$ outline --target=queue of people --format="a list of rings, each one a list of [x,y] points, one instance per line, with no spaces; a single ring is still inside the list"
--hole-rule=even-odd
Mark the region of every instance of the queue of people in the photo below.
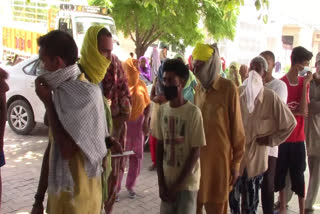
[[[142,167],[145,136],[149,135],[152,165],[148,168],[157,172],[161,203],[160,214],[201,214],[204,210],[209,214],[224,214],[257,213],[260,189],[263,213],[268,214],[274,213],[274,194],[279,191],[279,213],[285,214],[288,200],[287,188],[298,195],[300,214],[311,211],[319,188],[320,164],[319,122],[320,92],[320,52],[316,57],[316,74],[309,72],[302,76],[313,56],[311,52],[300,46],[293,49],[291,56],[291,69],[281,80],[273,78],[272,73],[275,66],[275,55],[270,51],[264,51],[250,61],[249,67],[232,62],[226,79],[221,75],[221,59],[217,45],[197,44],[186,66],[183,56],[178,55],[168,60],[166,49],[160,52],[154,47],[150,65],[146,57],[130,58],[123,63],[112,53],[113,47],[112,34],[105,28],[99,25],[90,27],[86,33],[81,51],[81,57],[78,61],[78,47],[70,35],[61,31],[52,31],[38,39],[41,74],[36,80],[36,93],[45,106],[49,126],[48,145],[44,155],[38,188],[31,214],[43,213],[45,195],[49,194],[46,209],[48,214],[63,213],[100,213],[103,208],[106,213],[112,213],[114,203],[121,200],[119,194],[125,169],[128,161],[128,172],[125,186],[131,199],[136,197],[135,186]],[[5,80],[7,76],[6,71],[0,70],[1,117],[0,136],[0,166],[4,166],[3,139],[5,123],[5,93],[8,89]],[[306,168],[306,154],[311,174],[307,194],[305,190],[304,172]],[[153,85],[149,96],[147,87],[148,83]],[[130,156],[123,151],[134,151]]]

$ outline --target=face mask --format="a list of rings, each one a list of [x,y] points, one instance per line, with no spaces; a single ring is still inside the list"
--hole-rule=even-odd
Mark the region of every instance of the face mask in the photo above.
[[[164,86],[164,94],[166,99],[170,101],[171,100],[175,99],[178,95],[178,87],[176,86]]]
[[[306,66],[302,69],[304,70],[299,71],[299,76],[306,76],[307,73],[312,71],[311,70],[308,66]]]
[[[50,72],[45,69],[45,65],[44,65],[43,61],[40,61],[39,65],[38,69],[39,67],[39,71],[37,72],[39,77],[40,76],[42,76],[50,73],[52,72]]]

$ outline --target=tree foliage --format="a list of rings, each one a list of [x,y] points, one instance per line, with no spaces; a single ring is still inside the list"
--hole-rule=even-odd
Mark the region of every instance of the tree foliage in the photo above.
[[[203,40],[205,35],[208,34],[216,40],[219,40],[224,38],[233,39],[235,35],[235,31],[237,20],[239,13],[239,7],[243,4],[243,0],[88,0],[93,5],[100,5],[111,1],[112,5],[112,15],[116,23],[117,28],[133,40],[136,46],[136,53],[138,57],[144,54],[147,48],[158,39],[166,42],[186,45],[193,45],[197,42]],[[262,4],[264,6],[269,5],[268,0],[253,0],[253,4],[255,4],[256,8],[260,9]],[[199,23],[203,23],[203,27],[200,27]]]

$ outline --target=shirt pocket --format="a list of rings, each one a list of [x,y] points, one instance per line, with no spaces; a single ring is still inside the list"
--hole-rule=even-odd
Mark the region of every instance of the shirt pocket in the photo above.
[[[256,122],[255,126],[257,130],[257,137],[262,137],[270,135],[271,132],[272,134],[272,130],[274,130],[276,128],[273,120],[269,118],[263,118],[259,120],[256,120]]]

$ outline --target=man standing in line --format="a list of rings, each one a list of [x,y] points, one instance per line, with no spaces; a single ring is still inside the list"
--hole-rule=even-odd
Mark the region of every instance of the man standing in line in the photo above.
[[[305,208],[306,212],[313,211],[313,206],[315,202],[318,192],[319,188],[320,174],[320,51],[316,57],[316,72],[313,76],[313,80],[310,83],[310,94],[309,113],[306,119],[306,125],[305,129],[306,135],[306,143],[308,159],[309,169],[310,173],[309,184],[308,190],[306,198],[306,206]]]
[[[204,120],[203,122],[207,146],[201,148],[200,156],[201,168],[200,188],[198,194],[197,214],[201,214],[204,206],[207,213],[214,214],[226,214],[228,207],[228,198],[232,187],[236,182],[239,176],[239,171],[240,165],[244,152],[245,138],[240,108],[240,103],[238,91],[236,85],[231,81],[220,77],[221,61],[218,50],[216,45],[197,44],[192,54],[194,61],[194,68],[193,72],[200,82],[196,88],[195,99],[195,103],[201,110]]]
[[[274,146],[269,148],[268,166],[268,170],[264,173],[261,188],[261,197],[263,212],[266,214],[273,214],[274,194],[274,183],[276,167],[276,163],[278,155],[278,146]],[[270,51],[265,51],[259,54],[265,58],[268,64],[268,70],[263,80],[264,82],[264,86],[274,91],[284,103],[287,103],[287,98],[288,94],[286,85],[283,81],[273,78],[272,73],[275,66],[275,58],[274,54]]]
[[[51,32],[39,38],[38,43],[40,47],[39,55],[44,71],[42,75],[36,79],[36,93],[44,104],[46,109],[50,130],[50,143],[48,181],[48,202],[47,211],[49,214],[68,213],[72,214],[81,213],[100,213],[102,202],[102,194],[101,175],[103,171],[102,162],[107,153],[107,149],[105,143],[105,138],[109,135],[106,120],[104,114],[104,106],[101,91],[99,87],[87,82],[78,79],[81,73],[76,61],[78,57],[78,50],[74,40],[69,34],[61,31],[51,31]]]
[[[308,114],[308,92],[309,84],[312,79],[312,73],[307,71],[306,76],[302,77],[305,72],[306,68],[309,64],[313,54],[303,47],[299,46],[294,48],[291,55],[291,67],[289,71],[281,80],[284,81],[288,89],[288,96],[287,105],[295,116],[297,123],[296,127],[286,142],[279,146],[279,150],[276,169],[275,184],[275,192],[280,191],[280,214],[286,214],[286,206],[285,181],[287,173],[289,170],[292,187],[291,189],[298,195],[300,214],[304,214],[305,204],[305,186],[304,173],[306,166],[306,161],[305,146],[304,142],[305,138],[304,127],[304,119]]]
[[[175,59],[170,59],[165,61],[163,66],[164,72],[164,94],[169,102],[160,106],[158,117],[157,131],[155,131],[157,140],[157,167],[160,198],[162,198],[160,212],[162,214],[194,214],[196,211],[197,197],[200,181],[200,163],[199,159],[201,147],[205,146],[205,137],[203,127],[203,123],[200,109],[190,102],[185,99],[183,95],[183,89],[189,77],[189,71],[187,67],[181,60]]]

